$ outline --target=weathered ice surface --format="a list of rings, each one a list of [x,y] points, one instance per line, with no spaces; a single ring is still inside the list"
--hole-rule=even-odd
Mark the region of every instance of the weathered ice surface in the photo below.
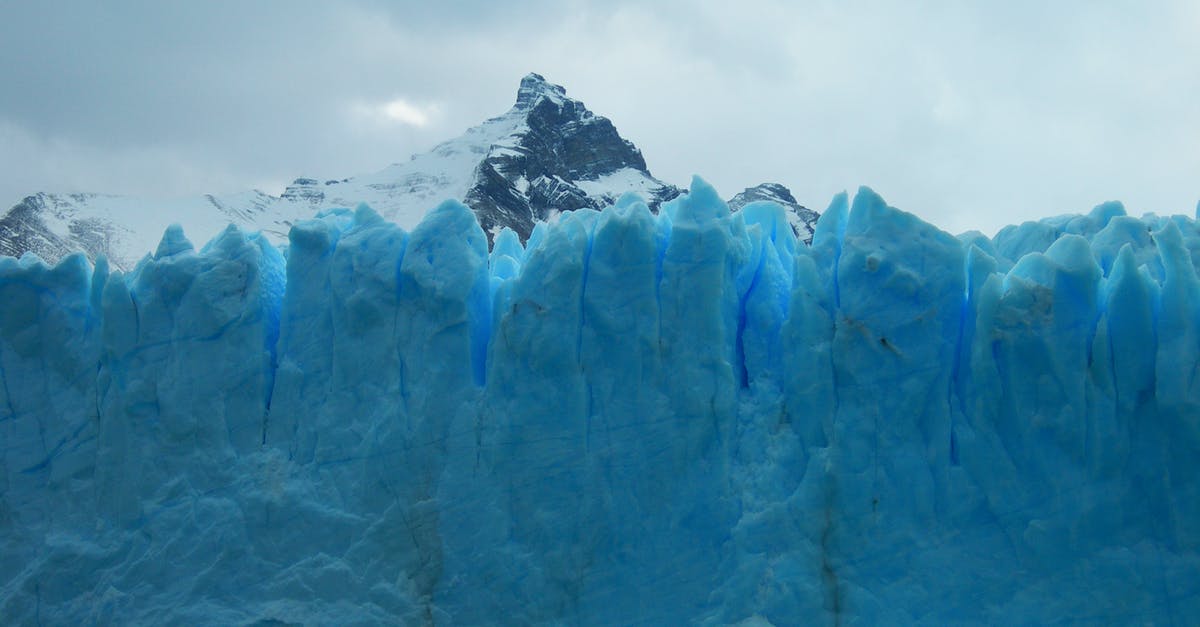
[[[1128,217],[1118,203],[1088,213],[956,238],[888,205],[871,190],[835,197],[808,246],[797,239],[786,208],[774,202],[750,202],[734,213],[699,179],[656,214],[632,194],[601,211],[579,210],[533,228],[526,243],[507,229],[490,242],[470,208],[447,201],[409,233],[367,208],[331,210],[291,228],[286,258],[264,238],[231,227],[198,252],[177,228],[128,275],[73,254],[51,269],[32,256],[0,259],[0,620],[6,624],[546,624],[1054,624],[1184,624],[1200,614],[1200,232],[1192,218]]]

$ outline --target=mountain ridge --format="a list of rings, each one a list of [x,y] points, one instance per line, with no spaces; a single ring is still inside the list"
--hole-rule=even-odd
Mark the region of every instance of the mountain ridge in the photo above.
[[[87,193],[39,193],[30,195],[0,215],[0,254],[18,257],[30,251],[51,264],[73,251],[83,251],[91,261],[104,255],[115,268],[130,269],[144,256],[152,252],[167,226],[178,223],[195,241],[207,241],[231,222],[247,230],[259,231],[275,244],[286,244],[290,226],[325,209],[368,204],[385,218],[411,230],[432,207],[451,197],[472,207],[490,242],[504,228],[513,229],[524,242],[536,222],[552,220],[564,212],[585,208],[602,209],[627,192],[639,193],[653,210],[685,191],[652,175],[639,148],[621,136],[610,119],[593,113],[581,102],[567,96],[566,89],[532,72],[521,79],[513,107],[422,153],[369,174],[342,178],[298,177],[278,197],[256,190],[220,195],[209,194],[165,200]],[[794,232],[801,240],[810,241],[817,214],[799,205],[784,186],[773,184],[784,192],[750,188],[731,199],[731,209],[739,210],[746,200],[772,200],[786,206]]]

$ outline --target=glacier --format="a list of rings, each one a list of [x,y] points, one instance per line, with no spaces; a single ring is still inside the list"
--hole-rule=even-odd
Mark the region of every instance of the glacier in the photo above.
[[[583,209],[535,226],[526,243],[508,229],[489,241],[470,208],[448,200],[408,232],[366,207],[328,210],[291,228],[285,248],[231,226],[198,251],[176,227],[129,273],[75,253],[51,268],[32,255],[0,259],[0,612],[5,624],[933,624],[1186,623],[1200,615],[1200,230],[1192,217],[1128,216],[1117,202],[1091,212],[955,237],[887,204],[869,188],[837,196],[818,221],[811,246],[797,240],[783,206],[760,200],[732,214],[713,188],[699,180],[655,214],[634,194],[601,211]]]

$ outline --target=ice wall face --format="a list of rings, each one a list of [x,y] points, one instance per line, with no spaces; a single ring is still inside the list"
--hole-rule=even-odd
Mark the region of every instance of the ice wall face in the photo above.
[[[656,215],[632,195],[603,211],[578,211],[534,230],[525,248],[511,232],[499,235],[492,250],[469,208],[446,202],[409,234],[367,209],[332,211],[292,229],[286,260],[261,238],[230,229],[197,253],[177,230],[127,276],[72,256],[52,270],[32,259],[0,259],[0,559],[0,614],[6,622],[395,623],[915,623],[1179,622],[1200,612],[1200,495],[1195,462],[1200,452],[1200,282],[1195,271],[1200,232],[1190,218],[1128,218],[1118,204],[1103,205],[1088,215],[1023,225],[996,236],[954,238],[886,204],[870,190],[834,198],[809,246],[797,243],[782,206],[762,201],[731,215],[713,190],[700,181]]]

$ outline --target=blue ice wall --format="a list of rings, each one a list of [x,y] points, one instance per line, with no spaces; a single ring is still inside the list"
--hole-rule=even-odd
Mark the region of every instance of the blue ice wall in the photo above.
[[[836,197],[819,222],[811,247],[796,241],[780,206],[756,202],[731,215],[714,190],[697,178],[690,192],[654,214],[632,195],[601,212],[577,211],[536,229],[526,246],[502,232],[491,250],[470,209],[448,201],[409,234],[364,208],[331,211],[293,227],[285,253],[232,227],[198,252],[176,228],[127,276],[71,256],[52,269],[32,257],[0,262],[0,623],[354,624],[904,624],[1187,623],[1200,613],[1200,231],[1192,217],[1129,217],[1117,202],[1071,216],[955,238],[891,206],[869,189]]]

